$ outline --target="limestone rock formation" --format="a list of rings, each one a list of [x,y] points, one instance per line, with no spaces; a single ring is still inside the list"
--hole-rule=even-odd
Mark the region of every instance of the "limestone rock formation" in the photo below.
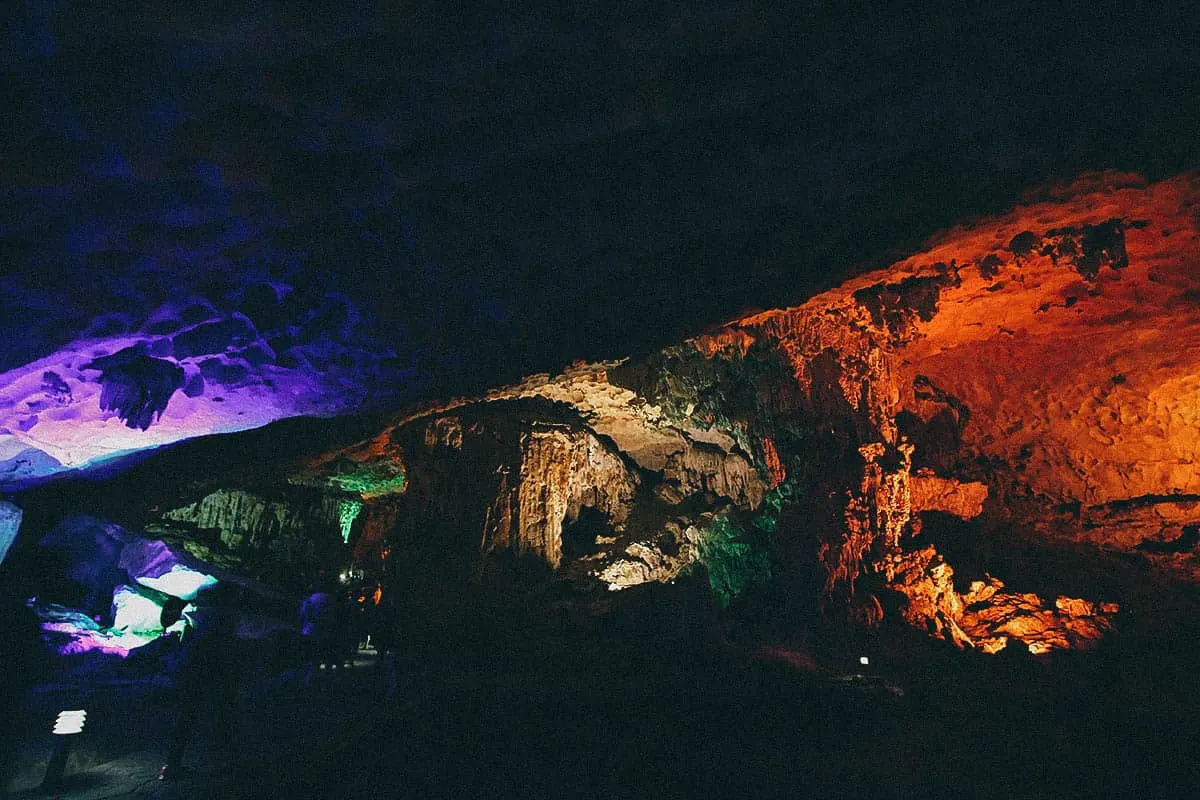
[[[329,414],[358,408],[384,373],[398,379],[395,367],[385,365],[387,355],[360,334],[321,326],[340,315],[357,318],[346,298],[313,296],[281,282],[244,285],[216,305],[204,296],[183,294],[136,314],[107,315],[35,361],[0,372],[0,488],[18,489],[67,470],[94,467],[116,457],[202,435],[256,428],[278,419],[305,414]]]
[[[239,489],[215,491],[192,503],[165,512],[162,517],[166,522],[186,525],[199,532],[213,531],[219,544],[219,552],[233,553],[244,568],[257,575],[294,573],[297,578],[315,575],[323,564],[329,563],[342,544],[343,511],[345,499],[336,494],[293,492],[291,497],[267,498]]]
[[[767,345],[787,355],[800,386],[812,397],[823,373],[837,376],[824,396],[852,412],[860,427],[873,427],[884,442],[903,432],[917,445],[917,465],[957,470],[987,480],[1000,507],[1021,516],[1020,504],[1006,499],[1032,495],[1030,525],[1054,506],[1079,508],[1074,524],[1047,526],[1046,534],[1129,546],[1119,521],[1135,506],[1147,525],[1163,520],[1148,538],[1172,540],[1190,520],[1182,505],[1198,493],[1195,463],[1200,444],[1191,401],[1200,312],[1192,297],[1200,279],[1200,241],[1194,209],[1200,181],[1194,173],[1149,186],[1135,176],[1105,173],[1060,188],[999,218],[978,221],[944,233],[922,251],[884,270],[859,277],[796,308],[769,312],[739,320],[693,342],[699,352],[736,356]]]
[[[994,568],[987,559],[1019,534],[1038,546],[1117,551],[1179,577],[1200,577],[1200,488],[1193,473],[1200,441],[1191,403],[1200,331],[1200,241],[1194,209],[1200,197],[1200,176],[1186,175],[1150,186],[1133,176],[1105,174],[1047,192],[1005,215],[948,231],[919,253],[786,309],[753,314],[639,360],[573,365],[558,376],[538,375],[477,397],[452,399],[402,411],[370,438],[308,458],[272,493],[232,484],[165,513],[165,523],[219,532],[220,547],[311,566],[321,548],[377,570],[406,568],[411,575],[455,563],[476,579],[492,564],[534,564],[536,574],[592,588],[627,589],[703,570],[728,599],[769,573],[779,609],[811,597],[812,605],[870,626],[899,620],[959,645],[993,652],[1016,643],[1036,653],[1089,646],[1115,627],[1119,599],[1046,576]],[[171,358],[188,359],[246,328],[200,318],[172,332]],[[49,367],[37,373],[42,415],[51,418],[92,391]],[[149,434],[189,397],[190,376]]]
[[[6,501],[0,501],[0,564],[4,561],[18,533],[23,514],[20,508]]]
[[[969,223],[935,238],[925,249],[884,270],[862,275],[799,306],[747,316],[638,362],[575,365],[558,377],[538,376],[480,397],[442,403],[402,415],[379,437],[313,462],[302,481],[331,481],[345,463],[403,474],[405,486],[382,500],[362,495],[370,514],[412,531],[436,523],[470,543],[470,552],[531,554],[554,569],[587,562],[586,573],[615,588],[675,578],[697,555],[690,512],[736,513],[753,523],[770,492],[785,488],[796,513],[764,526],[784,562],[817,564],[824,597],[869,624],[892,612],[873,590],[903,595],[902,618],[953,641],[992,650],[1013,639],[1038,652],[1087,644],[1109,629],[1115,607],[1105,602],[1000,590],[1004,585],[989,575],[980,590],[955,589],[954,570],[931,545],[916,545],[926,514],[983,520],[992,533],[1014,525],[1065,541],[1126,549],[1185,573],[1196,570],[1199,425],[1190,424],[1193,338],[1200,344],[1200,238],[1194,211],[1200,179],[1190,174],[1149,186],[1138,177],[1107,172],[1047,191],[1001,217]],[[583,549],[571,550],[569,533],[590,508],[600,519]]]
[[[65,577],[87,589],[106,606],[115,589],[122,584],[137,584],[157,591],[191,599],[199,589],[217,582],[213,574],[225,575],[219,569],[192,556],[183,546],[170,544],[143,536],[118,524],[81,514],[68,516],[41,538],[39,545],[47,551],[64,555],[68,564]]]

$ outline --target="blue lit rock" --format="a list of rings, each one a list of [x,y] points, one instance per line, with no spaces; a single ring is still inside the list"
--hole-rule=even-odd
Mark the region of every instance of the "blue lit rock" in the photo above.
[[[211,569],[186,553],[182,548],[168,545],[162,541],[135,537],[128,542],[122,552],[119,563],[121,568],[138,584],[168,594],[191,600],[200,590],[216,584],[217,579],[209,573]]]
[[[22,517],[22,510],[11,503],[4,501],[0,501],[0,564],[3,562],[17,535]]]
[[[67,577],[92,591],[95,596],[109,597],[116,586],[129,581],[129,575],[120,563],[126,544],[134,540],[134,535],[120,526],[84,514],[73,514],[66,518],[47,533],[39,542],[40,546],[56,551],[65,556],[68,562]]]
[[[82,514],[76,514],[67,517],[41,539],[40,546],[62,553],[69,562],[68,577],[91,590],[98,596],[107,596],[122,584],[139,584],[164,593],[190,599],[201,589],[216,583],[215,570],[187,553],[180,547],[140,536],[115,524]]]

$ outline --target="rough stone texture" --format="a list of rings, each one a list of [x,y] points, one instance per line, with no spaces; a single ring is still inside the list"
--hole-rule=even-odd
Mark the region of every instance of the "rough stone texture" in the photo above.
[[[970,519],[978,516],[982,513],[988,494],[988,486],[981,482],[963,482],[927,474],[914,474],[909,479],[909,491],[913,510],[917,512],[928,511],[942,511],[963,519]]]
[[[675,505],[697,495],[750,510],[761,504],[769,478],[731,436],[716,428],[675,420],[634,391],[610,382],[606,365],[578,365],[557,378],[535,376],[515,386],[496,390],[482,398],[457,400],[407,415],[377,438],[319,460],[303,480],[313,482],[347,461],[365,465],[384,461],[402,466],[410,482],[397,520],[434,521],[477,543],[477,552],[529,555],[555,568],[563,563],[562,529],[587,508],[601,512],[609,528],[621,528],[633,507],[637,486],[651,484],[656,503]],[[654,575],[666,574],[659,564],[646,566]],[[603,565],[592,564],[592,574],[603,572]],[[636,532],[653,538],[660,530]]]
[[[265,547],[273,539],[291,534],[302,534],[315,530],[339,531],[338,503],[331,498],[321,497],[308,507],[298,504],[263,499],[247,492],[238,490],[222,490],[210,494],[196,502],[167,512],[163,515],[165,519],[190,523],[201,529],[219,530],[222,543],[232,549]]]
[[[991,577],[974,583],[965,595],[956,589],[953,568],[932,545],[911,550],[913,535],[920,531],[916,514],[921,510],[940,510],[968,518],[981,514],[987,488],[979,484],[956,485],[954,480],[911,475],[912,444],[903,443],[898,447],[894,466],[886,467],[880,461],[889,453],[883,443],[871,443],[858,448],[864,461],[860,486],[847,503],[844,530],[840,541],[824,541],[818,554],[825,571],[825,594],[862,623],[875,625],[887,615],[879,597],[861,592],[863,586],[902,598],[898,613],[912,626],[964,648],[978,648],[992,654],[1006,647],[1010,640],[1021,642],[1031,653],[1040,654],[1053,650],[1087,648],[1113,629],[1112,617],[1118,610],[1117,605],[1059,596],[1052,607],[1037,594],[1003,592],[1004,582]]]
[[[22,510],[13,504],[6,501],[0,501],[0,564],[3,562],[16,538],[19,530],[23,514]]]
[[[330,331],[302,330],[298,322],[320,315],[332,300],[320,297],[285,301],[293,287],[277,285],[279,312],[273,322],[269,308],[254,309],[263,322],[259,327],[244,313],[219,310],[206,300],[186,297],[167,302],[149,314],[144,324],[85,332],[46,356],[0,374],[0,488],[18,489],[42,478],[70,469],[94,467],[113,457],[206,434],[244,430],[300,414],[327,414],[356,408],[381,386],[379,378],[386,373],[399,382],[404,377],[366,342],[338,340]]]
[[[493,517],[498,523],[485,533],[485,548],[490,549],[507,544],[520,555],[536,555],[554,568],[562,562],[562,527],[565,519],[578,517],[582,507],[594,508],[606,515],[614,526],[623,522],[637,483],[617,454],[606,448],[592,435],[560,429],[535,427],[522,435],[519,485],[516,491],[516,513]],[[506,524],[515,517],[516,525]]]
[[[82,514],[70,514],[39,539],[40,547],[67,556],[66,577],[91,591],[91,601],[95,608],[101,597],[106,603],[118,585],[139,584],[150,594],[162,590],[190,599],[199,588],[230,577],[227,572],[195,555],[180,543],[169,543],[145,536],[114,523]]]
[[[165,512],[161,517],[170,524],[190,526],[203,539],[205,532],[216,532],[219,540],[213,547],[236,556],[242,568],[256,577],[288,578],[291,583],[300,582],[337,563],[343,546],[340,517],[341,498],[337,494],[307,492],[280,499],[269,499],[241,490],[217,490],[190,504]]]
[[[69,562],[67,577],[107,599],[115,586],[128,581],[131,577],[120,564],[123,549],[137,538],[133,533],[116,524],[82,514],[72,514],[63,519],[39,540],[39,546],[64,554]]]
[[[667,530],[674,528],[676,536],[671,539],[672,552],[666,552],[661,544],[641,541],[634,542],[625,548],[621,557],[594,573],[613,592],[649,582],[669,583],[675,580],[697,560],[697,546],[702,535],[700,530],[691,525],[685,529],[677,525],[668,525]]]
[[[529,554],[552,566],[564,567],[563,530],[585,508],[595,509],[615,534],[614,546],[586,554],[590,573],[616,585],[671,578],[674,562],[631,546],[655,548],[674,507],[756,513],[771,487],[785,486],[797,512],[774,532],[775,545],[789,565],[817,564],[823,596],[866,623],[878,622],[887,610],[874,591],[897,591],[906,598],[905,618],[959,644],[995,648],[1004,636],[1040,649],[1079,645],[1108,628],[1103,607],[1068,614],[1035,597],[1005,592],[966,603],[952,587],[953,569],[934,551],[907,551],[926,511],[1019,524],[1056,537],[1124,548],[1191,570],[1199,537],[1195,464],[1200,438],[1191,401],[1200,333],[1200,242],[1194,211],[1200,178],[1190,174],[1149,186],[1135,176],[1104,173],[1047,192],[1004,215],[947,231],[915,255],[786,309],[753,314],[639,361],[575,365],[557,377],[539,375],[507,388],[407,412],[377,437],[312,463],[312,475],[332,474],[340,463],[385,463],[409,480],[396,514],[396,527],[427,539],[435,528],[473,552]],[[673,534],[669,550],[685,542]],[[865,575],[872,591],[858,591]]]
[[[885,560],[883,570],[890,587],[905,597],[902,613],[909,623],[964,648],[976,648],[993,654],[1017,641],[1035,655],[1057,650],[1090,648],[1114,629],[1113,616],[1120,610],[1116,605],[1060,596],[1051,604],[1036,594],[1007,592],[1003,582],[988,575],[986,580],[973,582],[967,593],[959,593],[954,586],[954,570],[931,546],[916,551],[891,553]]]
[[[902,432],[917,445],[917,465],[948,469],[986,481],[1001,510],[1035,526],[1059,506],[1082,508],[1073,524],[1045,526],[1045,534],[1131,548],[1145,539],[1175,540],[1183,524],[1199,521],[1184,510],[1200,492],[1200,473],[1193,469],[1200,451],[1200,425],[1194,402],[1200,335],[1200,237],[1194,207],[1200,192],[1200,177],[1191,173],[1150,186],[1136,176],[1106,173],[1048,190],[1042,198],[999,217],[967,224],[940,235],[920,252],[882,271],[860,276],[797,307],[749,316],[691,342],[700,352],[715,358],[742,358],[757,348],[774,348],[788,357],[808,412],[850,419],[864,441],[895,443]],[[1122,526],[1136,506],[1143,534]],[[1036,501],[1023,506],[1010,499],[1030,496]],[[944,502],[974,504],[965,497]]]

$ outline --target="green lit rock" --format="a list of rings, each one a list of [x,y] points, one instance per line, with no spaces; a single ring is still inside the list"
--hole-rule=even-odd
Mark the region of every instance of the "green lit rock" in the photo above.
[[[403,492],[406,485],[406,478],[402,468],[392,461],[380,461],[367,464],[356,464],[351,471],[337,472],[328,476],[327,480],[330,485],[346,492],[357,493],[367,497],[374,497]]]
[[[140,585],[121,585],[114,591],[112,604],[113,630],[139,634],[156,634],[162,631],[161,613],[166,597],[164,593]]]
[[[721,606],[726,607],[750,585],[769,581],[771,577],[771,566],[769,554],[750,537],[728,516],[718,516],[703,531],[697,544],[697,561],[707,569],[710,585]]]
[[[348,544],[352,527],[355,520],[361,512],[363,508],[363,504],[361,500],[351,499],[342,500],[339,507],[339,518],[343,542]]]

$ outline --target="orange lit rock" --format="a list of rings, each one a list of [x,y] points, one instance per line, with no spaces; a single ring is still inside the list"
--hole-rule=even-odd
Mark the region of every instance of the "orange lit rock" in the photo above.
[[[763,437],[762,442],[763,457],[768,475],[768,488],[774,488],[783,482],[786,478],[786,472],[774,443],[771,437]]]
[[[801,578],[796,585],[864,621],[878,622],[888,592],[900,593],[907,622],[956,643],[993,652],[1017,643],[1035,652],[1086,646],[1112,629],[1113,604],[1012,592],[992,576],[958,592],[952,566],[914,535],[938,513],[986,522],[1001,549],[1006,532],[1029,531],[1042,542],[1120,550],[1200,580],[1200,344],[1200,176],[1189,174],[1150,185],[1135,176],[1107,172],[1047,191],[1005,214],[951,229],[891,267],[863,274],[796,307],[749,315],[635,363],[574,364],[560,376],[539,375],[477,397],[410,410],[376,438],[312,465],[317,475],[339,462],[392,461],[410,477],[400,519],[437,520],[478,551],[527,553],[561,569],[586,558],[586,573],[616,587],[672,578],[689,555],[685,514],[736,511],[748,516],[784,496],[799,510],[771,529],[771,545]],[[599,513],[611,529],[583,556],[564,553],[562,532],[587,517],[586,508]]]
[[[996,458],[1020,469],[1020,481],[1051,502],[1097,507],[1144,497],[1200,496],[1200,472],[1192,468],[1200,451],[1200,407],[1191,400],[1200,389],[1200,311],[1200,239],[1193,209],[1200,196],[1200,180],[1195,173],[1148,186],[1134,175],[1102,174],[1051,192],[1050,198],[943,233],[924,250],[885,270],[860,276],[797,307],[750,316],[693,341],[699,351],[715,354],[774,343],[793,363],[797,380],[809,391],[832,375],[841,403],[890,442],[897,413],[907,411],[914,420],[918,442],[935,416],[966,454]]]
[[[1112,616],[1118,610],[1114,604],[1105,604],[1103,609],[1087,600],[1059,597],[1052,609],[1036,594],[1004,592],[1004,583],[993,578],[973,583],[967,594],[960,594],[954,589],[953,570],[931,546],[916,551],[892,552],[881,567],[888,587],[904,596],[903,616],[912,625],[962,647],[976,648],[993,654],[1016,641],[1035,654],[1066,649],[1086,649],[1113,630]]]
[[[889,554],[880,566],[888,587],[902,594],[906,601],[901,611],[906,621],[917,628],[962,647],[969,646],[972,641],[959,625],[963,615],[963,603],[953,584],[953,570],[931,546],[920,550],[905,552],[897,550]]]
[[[851,496],[845,512],[845,531],[839,544],[825,542],[819,554],[827,572],[826,595],[850,604],[851,609],[864,607],[854,599],[857,585],[865,580],[904,597],[899,613],[912,626],[964,648],[976,648],[994,654],[1016,640],[1037,655],[1059,649],[1087,648],[1112,629],[1111,617],[1118,610],[1115,604],[1097,604],[1081,599],[1059,596],[1052,607],[1036,594],[1006,592],[1004,582],[992,577],[972,583],[965,594],[956,590],[953,567],[931,546],[908,550],[915,514],[923,501],[927,509],[960,512],[965,519],[979,514],[987,489],[977,484],[958,487],[956,482],[927,475],[910,476],[913,447],[903,443],[897,449],[895,462],[889,469],[881,465],[888,449],[879,442],[858,448],[863,459],[863,477],[857,493]],[[864,622],[876,623],[875,615],[856,615]],[[955,502],[936,502],[954,498]]]
[[[988,492],[987,484],[979,482],[966,482],[925,474],[912,475],[909,481],[912,507],[914,511],[940,511],[952,514],[963,519],[970,519],[981,515]]]

